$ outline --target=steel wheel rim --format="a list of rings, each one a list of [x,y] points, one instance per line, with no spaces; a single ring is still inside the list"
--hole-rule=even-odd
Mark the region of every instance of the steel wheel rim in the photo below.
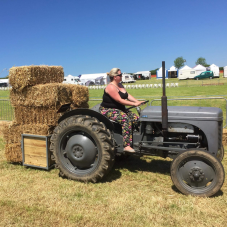
[[[61,138],[59,144],[59,149],[60,147],[59,154],[60,158],[63,166],[69,171],[74,174],[79,175],[84,175],[92,172],[97,169],[101,159],[101,150],[96,141],[93,137],[92,138],[85,128],[84,130],[80,131],[71,130],[66,132]],[[67,155],[67,153],[66,149],[67,143],[70,139],[72,137],[77,135],[82,135],[88,138],[93,143],[97,150],[95,158],[90,167],[83,167],[85,168],[79,167],[74,165]],[[79,144],[80,147],[80,141],[77,145]],[[88,153],[88,151],[85,152]]]
[[[179,181],[180,184],[187,190],[194,193],[204,193],[214,188],[214,187],[217,183],[217,171],[213,164],[207,159],[203,158],[196,157],[192,157],[190,158],[186,158],[178,165],[177,170],[177,177]]]

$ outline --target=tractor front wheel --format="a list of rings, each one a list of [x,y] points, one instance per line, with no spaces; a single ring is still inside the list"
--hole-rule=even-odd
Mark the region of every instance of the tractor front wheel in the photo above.
[[[209,153],[204,151],[198,150],[188,150],[179,154],[173,161],[171,165],[171,177],[174,184],[178,189],[178,190],[184,194],[189,195],[208,197],[213,195],[217,193],[223,185],[225,173],[224,175],[224,169],[220,161],[215,157]]]
[[[110,170],[114,163],[115,154],[114,153],[114,147],[111,133],[106,128],[104,124],[100,122],[95,118],[88,116],[72,116],[62,121],[55,129],[53,134],[51,138],[51,144],[50,149],[53,153],[56,166],[60,171],[60,176],[66,177],[73,180],[88,182],[96,182],[103,178]]]

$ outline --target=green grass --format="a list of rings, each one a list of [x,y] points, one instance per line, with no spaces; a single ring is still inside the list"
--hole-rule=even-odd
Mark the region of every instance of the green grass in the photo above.
[[[12,226],[17,227],[25,226],[28,227],[36,227],[47,226],[55,227],[59,226],[70,227],[78,227],[82,226],[91,227],[154,227],[225,227],[227,224],[227,183],[226,179],[221,189],[214,197],[206,198],[202,198],[182,195],[175,187],[171,181],[170,172],[171,159],[144,156],[140,158],[132,156],[126,160],[116,162],[112,170],[106,178],[102,182],[94,184],[90,183],[84,183],[67,180],[59,177],[57,168],[49,171],[25,167],[16,164],[6,163],[2,142],[0,139],[0,227],[6,227]],[[227,153],[225,153],[223,164],[227,176]]]

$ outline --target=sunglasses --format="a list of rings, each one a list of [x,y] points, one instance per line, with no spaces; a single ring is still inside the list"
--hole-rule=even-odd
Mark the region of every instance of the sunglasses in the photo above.
[[[122,77],[122,73],[117,75],[115,76],[119,76]]]

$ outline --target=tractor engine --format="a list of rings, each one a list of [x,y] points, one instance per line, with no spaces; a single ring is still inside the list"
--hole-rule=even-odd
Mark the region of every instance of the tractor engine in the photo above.
[[[203,149],[209,151],[213,154],[216,155],[222,146],[222,131],[223,115],[221,109],[212,107],[200,107],[178,106],[168,106],[168,118],[167,131],[165,135],[162,127],[162,112],[160,106],[149,106],[142,110],[140,116],[141,126],[140,130],[141,140],[141,145],[143,148],[148,146],[148,149],[155,149],[151,146],[155,145],[159,145],[165,147],[176,147],[180,149],[185,149],[196,148]],[[137,133],[134,138],[138,140]]]

